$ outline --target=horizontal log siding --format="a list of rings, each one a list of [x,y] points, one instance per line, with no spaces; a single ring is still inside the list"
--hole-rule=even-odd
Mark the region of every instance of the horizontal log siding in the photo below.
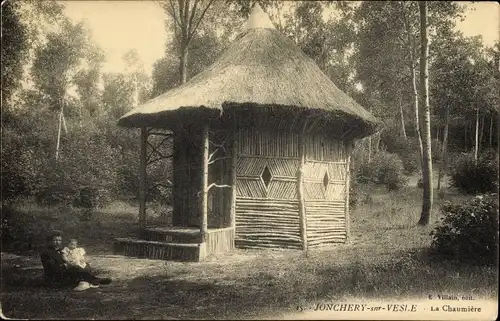
[[[298,201],[265,199],[245,199],[239,198],[236,202],[236,237],[235,242],[236,246],[246,248],[290,248],[301,249],[301,244],[299,226]]]
[[[252,248],[301,248],[299,208],[296,184],[296,175],[300,165],[298,134],[275,132],[264,130],[247,129],[239,132],[236,186],[236,218],[235,243],[237,247]],[[343,243],[346,237],[345,196],[347,155],[344,144],[341,140],[333,140],[324,136],[313,135],[305,138],[304,190],[307,233],[308,244],[312,247],[333,243]],[[261,176],[266,166],[272,177],[267,187]]]
[[[326,244],[337,243],[344,243],[346,238],[345,201],[306,201],[307,225],[307,234],[309,247],[315,247]]]
[[[322,136],[309,136],[306,148],[306,161],[304,171],[304,185],[306,205],[307,227],[307,232],[308,246],[311,248],[334,243],[344,243],[347,235],[345,210],[346,198],[345,199],[347,168],[347,156],[345,145],[342,141],[332,140]],[[327,183],[325,188],[325,180]]]
[[[199,261],[200,246],[196,244],[179,244],[150,241],[128,238],[119,238],[115,240],[114,247],[114,254],[142,258],[165,260],[184,261]]]

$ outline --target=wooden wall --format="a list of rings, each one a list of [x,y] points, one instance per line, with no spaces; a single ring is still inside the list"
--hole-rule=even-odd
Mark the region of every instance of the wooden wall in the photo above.
[[[346,197],[347,153],[346,147],[341,141],[328,139],[327,137],[316,135],[306,137],[305,152],[306,160],[304,166],[304,179],[305,201],[307,228],[307,239],[309,247],[313,247],[330,243],[343,243],[346,239],[346,217],[345,213]]]
[[[276,133],[252,129],[239,132],[236,189],[236,245],[240,247],[282,247],[301,248],[300,239],[296,177],[299,166],[298,134]],[[266,171],[268,176],[262,175]]]
[[[200,148],[201,142],[201,138],[197,130],[193,128],[193,135],[186,134],[186,132],[174,132],[174,146],[173,169],[173,182],[175,187],[173,193],[174,204],[172,221],[174,226],[199,227],[200,222],[198,204],[198,194],[201,177],[200,173],[201,161]]]
[[[299,135],[295,133],[275,132],[257,129],[248,129],[239,132],[236,191],[236,245],[240,247],[278,247],[301,248],[299,209],[297,186],[297,174],[300,165],[299,144]],[[319,136],[310,136],[305,139],[304,190],[306,221],[308,242],[312,247],[325,243],[344,242],[346,234],[345,214],[346,152],[343,144],[338,141]],[[267,183],[265,172],[271,178]]]
[[[298,184],[297,177],[301,161],[299,147],[299,134],[258,129],[245,129],[238,132],[236,169],[235,244],[239,247],[275,247],[302,248],[300,228]],[[348,150],[343,142],[323,136],[310,134],[304,138],[303,191],[307,246],[314,247],[325,244],[345,242],[348,232],[348,222],[346,218],[348,163]],[[174,134],[174,182],[176,186],[173,223],[177,226],[199,226],[200,220],[198,193],[200,184],[200,145],[197,135],[178,135]],[[212,188],[208,195],[208,228],[230,227],[231,188]],[[214,156],[225,158],[209,166],[208,184],[215,182],[219,184],[230,185],[231,168],[230,161],[231,146],[226,142],[225,151]],[[218,144],[222,139],[233,140],[225,133],[220,137],[211,137],[212,141]],[[211,146],[210,155],[215,149]]]
[[[199,193],[201,184],[201,128],[197,126],[187,126],[174,132],[173,182],[175,187],[173,192],[174,202],[173,220],[173,226],[200,227]],[[225,132],[211,130],[210,137],[209,154],[213,154],[212,160],[218,159],[208,166],[208,185],[215,183],[219,185],[229,185],[230,177],[230,149],[231,135]],[[221,228],[229,226],[230,197],[230,188],[214,188],[209,190],[207,197],[208,209],[207,218],[208,228]],[[224,145],[223,149],[218,145]]]

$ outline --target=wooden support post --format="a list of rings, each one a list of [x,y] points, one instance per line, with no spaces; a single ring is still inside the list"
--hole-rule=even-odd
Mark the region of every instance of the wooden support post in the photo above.
[[[235,222],[236,212],[236,193],[237,171],[236,173],[237,168],[238,146],[238,133],[234,131],[233,135],[233,139],[231,151],[231,183],[230,181],[231,189],[231,194],[230,217],[230,227],[235,228],[236,220]]]
[[[305,146],[304,142],[305,138],[305,130],[299,135],[298,146],[299,150],[300,162],[299,169],[297,173],[297,186],[299,209],[299,216],[300,220],[299,224],[300,228],[300,233],[303,250],[306,254],[308,249],[307,238],[307,223],[306,216],[304,195],[303,186],[303,181],[305,161]]]
[[[207,224],[207,216],[208,206],[207,202],[208,198],[208,168],[209,146],[209,136],[208,125],[204,125],[202,131],[202,143],[201,150],[202,154],[201,171],[202,169],[201,178],[201,184],[200,189],[201,193],[200,198],[200,231],[202,238],[202,242],[206,242]]]
[[[147,149],[147,144],[148,136],[147,127],[141,127],[140,150],[140,162],[139,185],[139,226],[143,229],[146,225],[146,177],[147,173],[146,171]]]
[[[350,175],[350,165],[351,153],[353,146],[354,145],[350,142],[349,142],[346,149],[346,167],[345,190],[345,219],[346,233],[346,237],[345,244],[350,243],[350,222],[349,203]]]

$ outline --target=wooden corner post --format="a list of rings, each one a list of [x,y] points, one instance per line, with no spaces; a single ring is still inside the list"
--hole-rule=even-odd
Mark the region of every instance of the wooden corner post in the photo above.
[[[141,126],[140,149],[140,159],[139,182],[139,224],[140,228],[144,228],[146,225],[146,177],[147,173],[146,171],[147,151],[147,147],[148,133],[147,129],[144,125],[142,128]]]
[[[237,176],[237,169],[238,147],[238,132],[234,131],[233,134],[233,139],[231,151],[231,183],[230,181],[231,189],[231,193],[230,216],[230,227],[233,228],[233,242],[234,240],[236,220],[236,198],[237,194],[236,190]],[[234,248],[234,243],[233,246]]]
[[[298,195],[299,215],[300,223],[299,221],[300,230],[300,234],[302,243],[303,251],[307,254],[308,249],[307,234],[307,225],[305,205],[305,201],[303,184],[304,178],[305,154],[305,130],[299,134],[298,141],[298,145],[300,160],[299,168],[297,174],[297,189]]]
[[[209,147],[209,132],[208,125],[204,125],[202,129],[202,137],[201,152],[202,156],[201,177],[201,184],[200,189],[201,193],[200,198],[200,231],[202,238],[202,242],[206,242],[207,224],[207,218],[208,206],[207,202],[208,198],[208,169]]]
[[[345,242],[346,244],[350,243],[350,218],[349,207],[350,185],[350,166],[351,152],[353,148],[353,146],[352,142],[349,142],[346,146],[346,161],[345,166],[346,166],[345,189],[345,218],[346,234],[346,238]]]

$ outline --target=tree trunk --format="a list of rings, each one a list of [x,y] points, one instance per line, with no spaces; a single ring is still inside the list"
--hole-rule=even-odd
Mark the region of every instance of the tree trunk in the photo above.
[[[416,46],[415,39],[412,34],[411,27],[405,16],[404,22],[407,36],[408,40],[409,58],[410,59],[409,64],[412,82],[413,95],[415,116],[415,132],[418,140],[419,148],[419,163],[422,164],[423,154],[423,148],[421,134],[420,130],[419,107],[419,101],[415,67]]]
[[[475,134],[475,140],[474,155],[474,159],[476,163],[477,163],[479,147],[478,145],[479,129],[479,107],[477,107],[476,110],[476,115]]]
[[[431,133],[430,110],[428,90],[429,90],[428,81],[428,57],[429,51],[428,47],[427,24],[427,4],[425,0],[419,3],[420,15],[421,48],[420,59],[420,88],[424,114],[423,115],[423,158],[422,170],[423,174],[423,200],[421,216],[418,225],[429,225],[433,200],[432,164],[431,141]]]
[[[55,158],[57,162],[59,155],[60,146],[61,130],[62,126],[63,108],[61,103],[61,108],[58,119],[58,129],[57,140]]]
[[[484,129],[485,123],[485,115],[484,112],[481,118],[479,134],[479,146],[483,146]]]
[[[368,138],[368,163],[372,162],[371,161],[372,145],[372,136],[371,134]],[[370,106],[370,113],[372,113],[372,109]]]
[[[207,226],[208,221],[207,216],[208,206],[207,208],[208,192],[208,175],[209,141],[209,130],[208,125],[204,125],[202,129],[202,139],[201,146],[202,150],[201,165],[201,177],[200,196],[199,201],[200,211],[200,231],[202,238],[202,242],[206,242]]]
[[[147,155],[147,148],[148,132],[146,127],[141,127],[140,146],[140,159],[139,182],[139,224],[140,228],[144,228],[146,225],[146,197],[147,175],[146,167]]]
[[[493,121],[494,123],[493,115],[490,115],[490,119],[489,136],[489,147],[492,147],[493,131]]]
[[[187,67],[188,53],[188,49],[186,45],[184,44],[181,45],[180,63],[179,68],[180,66],[180,82],[181,84],[185,84],[187,81]]]
[[[402,95],[400,92],[399,97],[399,106],[400,114],[401,124],[401,128],[402,134],[405,139],[405,141],[407,137],[406,132],[404,116],[403,109],[402,99]]]
[[[448,143],[449,123],[450,112],[448,106],[446,106],[445,113],[445,123],[443,136],[443,140],[441,158],[441,165],[443,165],[439,168],[438,183],[437,189],[440,190],[441,188],[441,178],[446,174],[447,168],[447,147]]]
[[[378,153],[379,149],[380,142],[381,140],[381,136],[383,129],[381,131],[377,133],[377,137],[375,143],[375,145],[373,149],[374,150],[374,154]]]
[[[464,145],[465,151],[468,151],[468,135],[467,137],[468,129],[468,123],[463,127],[465,127],[464,132]]]

